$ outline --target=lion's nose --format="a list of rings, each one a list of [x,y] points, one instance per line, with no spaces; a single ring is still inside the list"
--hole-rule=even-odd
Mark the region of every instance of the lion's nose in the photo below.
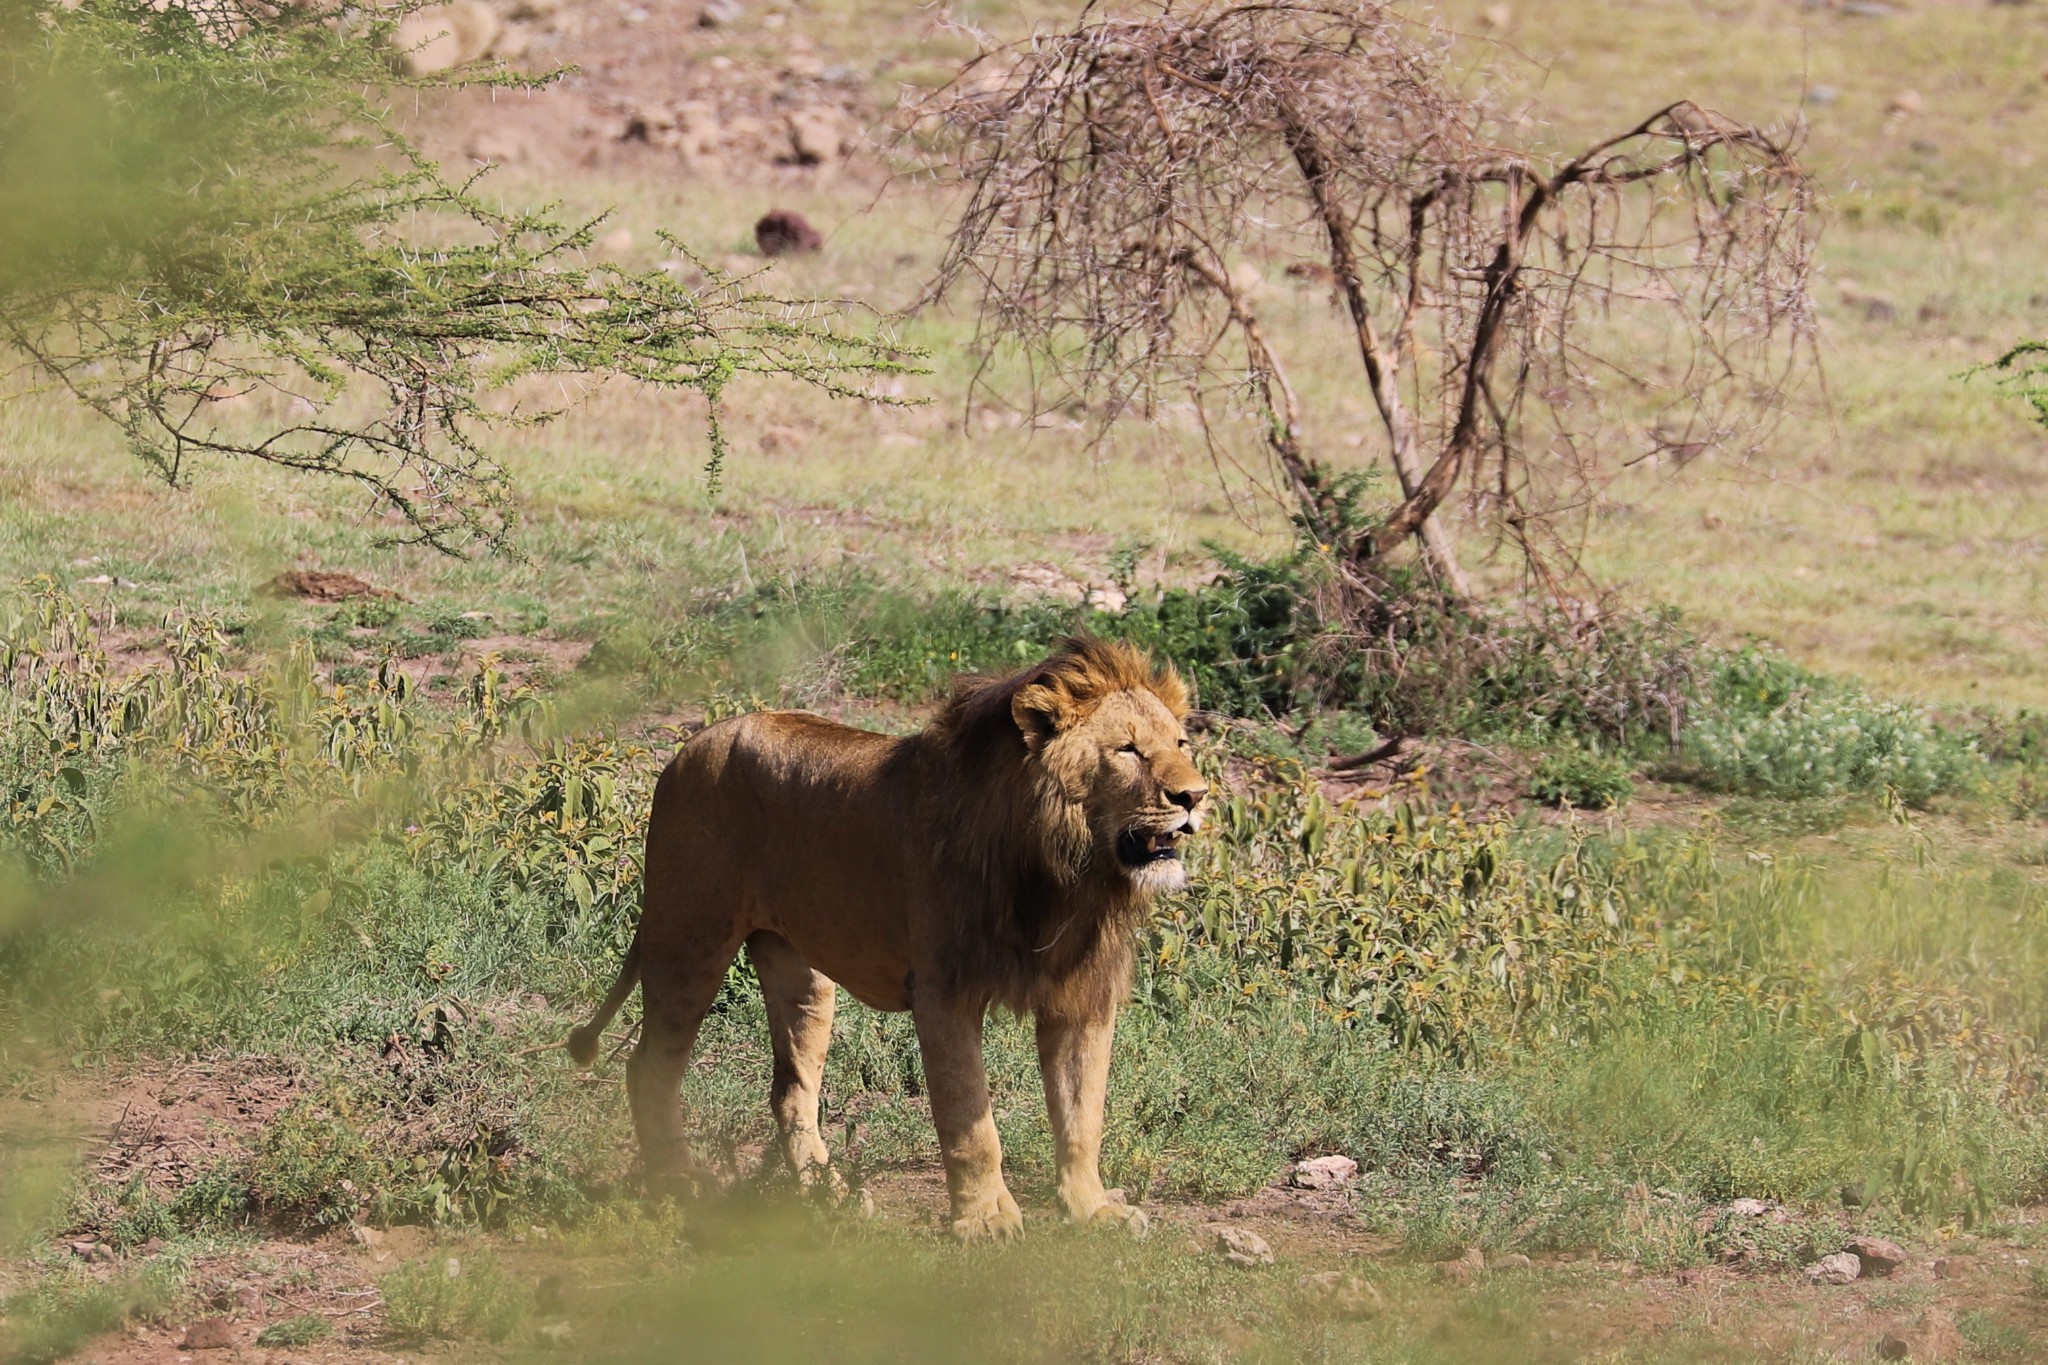
[[[1195,785],[1175,790],[1169,790],[1167,794],[1170,801],[1184,809],[1192,812],[1206,796],[1208,789],[1207,785]]]

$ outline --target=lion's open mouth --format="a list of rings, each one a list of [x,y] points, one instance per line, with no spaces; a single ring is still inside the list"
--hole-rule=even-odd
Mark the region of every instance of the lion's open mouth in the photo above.
[[[1119,838],[1117,848],[1119,859],[1127,867],[1135,868],[1154,863],[1178,859],[1180,842],[1187,831],[1184,827],[1161,831],[1128,830]]]

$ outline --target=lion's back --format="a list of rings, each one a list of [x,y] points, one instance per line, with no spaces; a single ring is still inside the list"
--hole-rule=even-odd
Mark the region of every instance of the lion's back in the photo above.
[[[924,844],[911,833],[910,784],[900,761],[901,739],[848,727],[806,712],[760,712],[718,723],[688,740],[673,758],[657,784],[649,830],[648,865],[650,893],[658,886],[684,888],[707,910],[712,902],[762,918],[761,926],[796,933],[799,921],[820,915],[843,923],[867,917],[873,901],[899,906],[916,850]]]

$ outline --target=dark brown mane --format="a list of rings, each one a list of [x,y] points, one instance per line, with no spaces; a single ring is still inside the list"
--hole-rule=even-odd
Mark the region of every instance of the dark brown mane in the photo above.
[[[1178,717],[1188,710],[1187,690],[1176,675],[1125,643],[1078,637],[1064,641],[1043,662],[1006,677],[964,677],[913,746],[925,783],[928,815],[942,842],[934,851],[957,909],[945,990],[1018,1011],[1082,1012],[1113,1003],[1128,988],[1134,932],[1144,904],[1123,878],[1094,865],[1088,815],[1039,766],[1012,713],[1020,692],[1043,688],[1078,717],[1119,690],[1149,690]]]

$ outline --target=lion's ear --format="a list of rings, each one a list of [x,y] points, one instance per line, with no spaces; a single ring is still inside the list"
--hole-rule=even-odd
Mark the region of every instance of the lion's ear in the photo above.
[[[1012,716],[1029,750],[1035,753],[1064,727],[1070,716],[1071,702],[1063,693],[1042,683],[1033,683],[1018,690],[1013,697],[1011,707]]]

